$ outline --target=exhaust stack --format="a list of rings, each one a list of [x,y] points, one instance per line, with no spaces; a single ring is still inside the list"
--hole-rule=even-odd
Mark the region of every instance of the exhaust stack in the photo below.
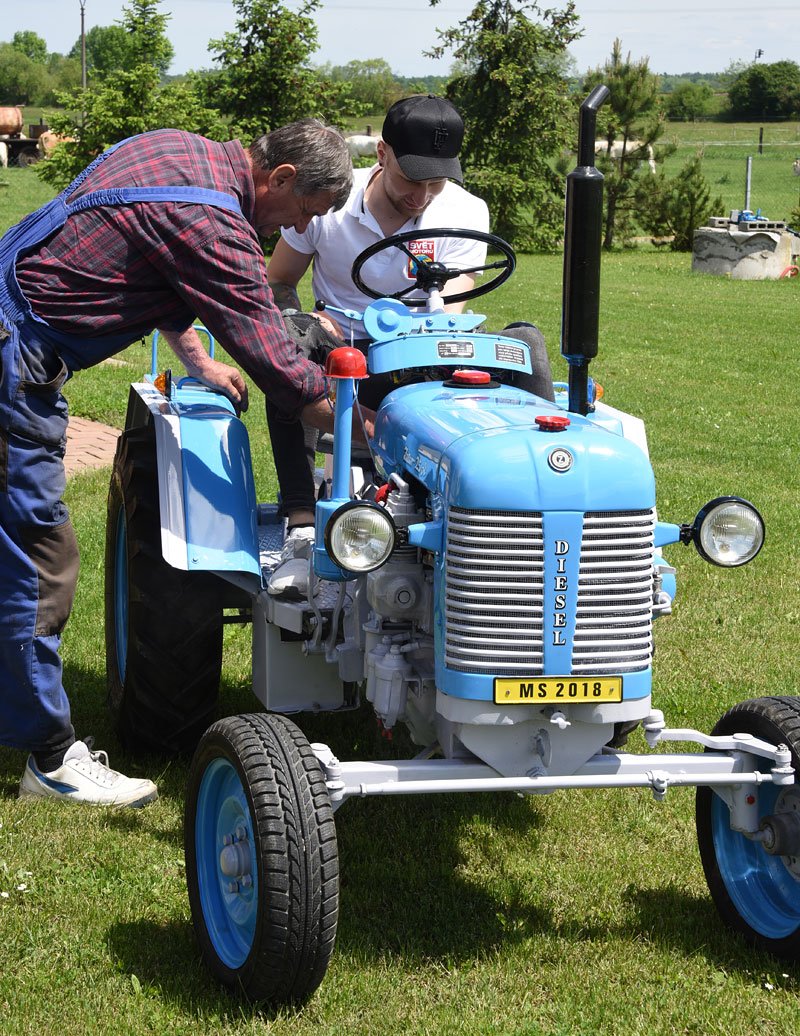
[[[562,353],[569,365],[569,410],[584,415],[591,411],[588,396],[588,365],[598,352],[600,261],[602,226],[603,176],[594,165],[595,132],[597,111],[609,96],[610,90],[602,84],[594,88],[581,105],[578,144],[578,165],[567,177],[565,213],[565,242],[562,303]]]

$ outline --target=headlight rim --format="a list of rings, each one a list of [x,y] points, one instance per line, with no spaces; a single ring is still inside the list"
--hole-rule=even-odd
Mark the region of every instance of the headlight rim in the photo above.
[[[354,575],[364,575],[377,570],[387,563],[395,549],[398,537],[397,528],[390,512],[379,503],[367,500],[354,499],[346,502],[334,511],[326,524],[323,534],[323,542],[327,553],[334,563],[342,570]],[[337,556],[331,542],[333,531],[337,522],[348,512],[357,508],[376,511],[389,523],[392,539],[392,544],[390,549],[379,563],[370,568],[362,568],[354,569],[344,564]]]
[[[766,538],[766,527],[763,517],[757,508],[747,499],[734,495],[723,495],[712,499],[699,510],[691,527],[692,540],[700,556],[706,561],[718,567],[729,568],[738,568],[750,563],[755,559],[763,548]],[[753,512],[758,521],[761,531],[760,543],[752,555],[734,564],[727,564],[710,555],[702,545],[701,536],[701,529],[708,516],[718,507],[725,504],[735,504],[743,506]]]

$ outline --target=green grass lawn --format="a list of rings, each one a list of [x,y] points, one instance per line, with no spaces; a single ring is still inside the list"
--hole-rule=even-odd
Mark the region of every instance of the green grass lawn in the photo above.
[[[699,152],[702,157],[703,173],[710,186],[712,197],[720,196],[724,204],[718,215],[728,215],[730,210],[744,208],[748,156],[752,158],[750,194],[750,208],[753,212],[760,208],[766,219],[791,222],[791,213],[800,203],[800,179],[793,172],[793,161],[800,156],[800,122],[734,123],[704,121],[693,123],[668,121],[663,139],[677,145],[677,151],[663,163],[666,174],[673,177],[687,160]],[[760,133],[762,144],[759,152]]]
[[[121,768],[158,779],[162,799],[139,814],[127,815],[15,799],[23,754],[0,748],[0,921],[3,938],[0,999],[3,1034],[220,1034],[340,1034],[517,1033],[554,1036],[795,1033],[800,1018],[798,969],[748,949],[722,929],[708,896],[695,847],[692,792],[676,788],[659,804],[643,791],[558,793],[545,797],[450,796],[354,801],[337,813],[342,879],[339,937],[331,968],[320,990],[303,1011],[263,1012],[222,994],[202,968],[190,921],[182,858],[182,811],[187,762],[127,758],[115,740],[104,706],[103,545],[108,469],[75,476],[66,493],[81,544],[82,570],[75,610],[64,635],[65,678],[80,735],[93,732]],[[671,547],[667,557],[680,570],[675,613],[657,623],[654,703],[673,725],[709,729],[724,710],[748,696],[796,693],[800,614],[798,478],[797,337],[799,281],[745,282],[692,275],[689,256],[642,250],[603,257],[600,354],[591,371],[604,386],[606,402],[645,418],[658,486],[659,518],[689,522],[705,500],[736,492],[756,502],[767,522],[767,543],[755,563],[737,572],[711,568],[691,548]],[[567,375],[558,351],[561,267],[556,256],[526,256],[509,284],[475,303],[495,328],[512,319],[534,319],[546,333],[557,379]],[[128,366],[104,366],[78,375],[68,388],[72,412],[122,425],[129,383],[149,368],[149,352],[137,345],[121,356]],[[391,746],[379,738],[368,710],[352,716],[298,719],[310,739],[327,741],[343,759],[407,751],[402,735]],[[220,713],[252,711],[248,628],[227,629]],[[263,409],[255,392],[248,420],[260,499],[272,498],[274,480]]]

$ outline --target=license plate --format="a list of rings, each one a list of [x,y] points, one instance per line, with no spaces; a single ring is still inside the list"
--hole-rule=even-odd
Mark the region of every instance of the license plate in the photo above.
[[[507,678],[496,678],[494,682],[494,701],[498,704],[557,704],[585,702],[600,703],[622,701],[622,677],[617,677],[542,677],[533,679]]]

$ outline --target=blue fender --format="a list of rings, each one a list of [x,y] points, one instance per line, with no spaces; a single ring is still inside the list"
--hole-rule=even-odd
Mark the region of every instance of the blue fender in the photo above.
[[[167,399],[152,383],[137,383],[131,387],[152,416],[156,440],[163,557],[171,566],[184,570],[226,573],[248,573],[260,577],[257,525],[257,508],[248,433],[226,397],[186,378]]]

